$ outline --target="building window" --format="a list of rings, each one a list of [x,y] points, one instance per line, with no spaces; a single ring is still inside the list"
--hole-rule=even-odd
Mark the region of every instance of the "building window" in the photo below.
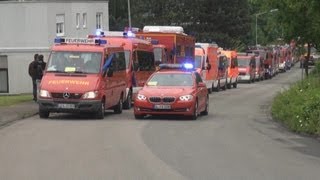
[[[76,13],[76,28],[79,29],[80,27],[80,13]]]
[[[102,17],[103,13],[97,13],[96,16],[96,29],[102,29],[103,28],[102,25]]]
[[[87,26],[87,13],[83,13],[83,28],[86,28]]]
[[[57,36],[64,36],[65,34],[65,18],[64,14],[58,14],[60,15],[56,15],[56,32]]]
[[[0,93],[7,93],[9,92],[9,88],[8,73],[8,63],[7,56],[0,56]]]

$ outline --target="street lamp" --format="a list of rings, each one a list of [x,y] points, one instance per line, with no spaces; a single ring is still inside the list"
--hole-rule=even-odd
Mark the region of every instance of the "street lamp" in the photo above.
[[[130,4],[130,0],[126,1],[128,2],[128,18],[129,24],[129,28],[131,28],[131,13]]]
[[[258,39],[257,26],[258,22],[257,24],[258,16],[260,15],[268,13],[272,13],[278,11],[278,9],[272,9],[272,10],[259,13],[258,12],[255,16],[255,27],[256,41],[256,47],[258,44]]]

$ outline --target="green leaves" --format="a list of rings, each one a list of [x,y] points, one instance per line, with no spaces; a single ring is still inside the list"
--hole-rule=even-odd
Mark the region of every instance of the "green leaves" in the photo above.
[[[221,47],[233,49],[239,46],[239,41],[244,42],[248,41],[247,38],[250,31],[249,5],[247,0],[168,0],[164,1],[152,0],[144,1],[146,0],[131,0],[131,8],[132,26],[141,28],[146,25],[172,25],[183,26],[187,34],[190,34],[195,36],[198,42],[217,42]],[[113,10],[109,11],[114,18],[113,23],[110,23],[110,29],[115,30],[123,30],[127,17],[127,0],[116,1],[110,1],[110,8],[115,8],[117,13]],[[118,12],[122,10],[122,14]]]

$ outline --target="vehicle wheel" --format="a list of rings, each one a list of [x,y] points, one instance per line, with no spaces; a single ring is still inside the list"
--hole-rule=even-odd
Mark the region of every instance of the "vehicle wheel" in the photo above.
[[[233,88],[237,88],[237,83],[238,85],[237,79],[235,83],[233,83]]]
[[[95,115],[97,119],[104,119],[105,107],[105,105],[103,101],[101,101],[99,108]]]
[[[219,92],[220,90],[220,80],[219,80],[216,88],[215,89],[216,92]]]
[[[48,118],[50,113],[51,112],[47,111],[39,109],[39,117],[42,118]]]
[[[209,96],[207,96],[206,105],[205,110],[200,114],[203,115],[208,115],[209,109]]]
[[[196,99],[196,102],[194,106],[194,111],[192,117],[191,115],[191,120],[196,120],[198,116],[198,102]]]
[[[121,114],[123,109],[123,96],[121,96],[117,105],[116,105],[114,109],[114,113],[119,114]]]
[[[208,88],[208,93],[211,94],[212,92],[212,88]]]
[[[223,85],[222,90],[226,90],[227,88],[227,81],[226,79],[224,86]]]
[[[134,114],[135,119],[143,119],[144,117],[144,115],[138,115]]]
[[[231,89],[231,84],[232,86],[231,78],[230,81],[227,85],[227,88],[230,89]]]
[[[132,106],[132,91],[130,90],[129,92],[126,100],[123,104],[123,108],[126,109],[130,109]]]

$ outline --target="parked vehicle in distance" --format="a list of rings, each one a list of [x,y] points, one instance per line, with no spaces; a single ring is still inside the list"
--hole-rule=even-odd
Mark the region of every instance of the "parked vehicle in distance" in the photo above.
[[[220,89],[225,90],[227,89],[228,67],[228,60],[226,55],[222,54],[222,49],[217,46],[219,45],[212,43],[196,43],[195,58],[195,68],[198,69],[198,73],[202,72],[201,76],[203,78],[207,88],[210,91],[220,91]]]
[[[228,59],[228,67],[227,71],[228,73],[227,84],[227,88],[230,89],[231,89],[232,85],[235,89],[237,87],[238,79],[239,72],[238,67],[237,52],[233,50],[223,50],[222,52]]]
[[[201,114],[207,115],[209,110],[209,100],[208,91],[199,73],[195,71],[192,64],[162,64],[158,66],[161,68],[151,76],[143,88],[138,93],[134,102],[134,115],[136,119],[141,119],[148,115],[180,115],[188,117],[194,120]]]
[[[241,82],[246,82],[251,83],[255,81],[256,69],[256,62],[255,55],[250,53],[238,53],[238,58],[239,74],[238,81]]]
[[[106,109],[112,109],[116,113],[122,113],[123,102],[126,98],[126,68],[125,55],[123,47],[107,45],[105,40],[99,39],[83,39],[61,38],[57,38],[51,52],[44,75],[40,84],[38,97],[39,111],[40,118],[48,118],[51,112],[69,112],[80,113],[78,112],[94,113],[95,117],[102,120]]]

